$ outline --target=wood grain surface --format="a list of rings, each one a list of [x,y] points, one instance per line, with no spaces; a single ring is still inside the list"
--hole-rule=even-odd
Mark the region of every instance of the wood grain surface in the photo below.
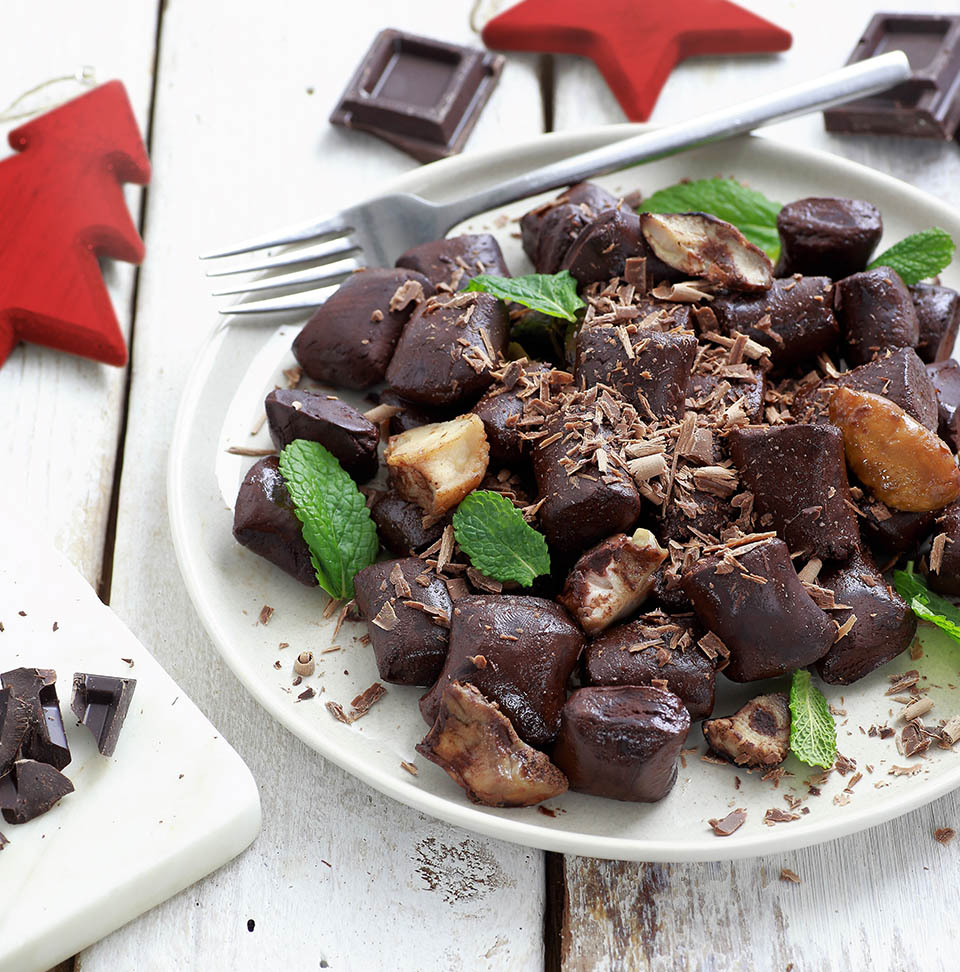
[[[132,363],[126,372],[22,346],[0,371],[6,468],[0,494],[43,520],[73,560],[245,758],[261,786],[265,821],[262,836],[241,858],[79,955],[75,967],[86,972],[123,970],[408,969],[733,970],[956,969],[952,932],[960,843],[937,844],[933,829],[960,824],[960,804],[954,795],[870,832],[797,853],[732,864],[652,865],[560,858],[462,832],[391,801],[327,763],[278,726],[248,697],[218,656],[197,620],[174,560],[166,514],[166,454],[178,401],[196,354],[218,320],[196,253],[251,233],[339,207],[416,163],[369,136],[329,127],[327,114],[376,30],[392,25],[453,41],[479,43],[472,27],[506,5],[505,0],[369,0],[353,5],[281,0],[266,5],[248,0],[138,0],[134,3],[7,0],[0,14],[5,36],[16,38],[0,61],[0,107],[36,83],[92,65],[99,80],[123,79],[150,144],[155,175],[142,212],[148,258],[139,273],[120,263],[104,267],[120,317],[132,341]],[[843,63],[873,10],[866,2],[748,3],[748,7],[795,32],[795,48],[780,57],[696,59],[678,67],[666,85],[652,121],[662,123],[806,77]],[[513,54],[466,150],[503,145],[551,127],[572,128],[624,120],[593,65],[578,58]],[[818,116],[779,125],[768,134],[820,147],[883,169],[960,206],[960,146],[887,138],[827,136]],[[899,2],[902,9],[955,11],[956,1]],[[780,880],[782,866],[797,873],[801,883]],[[134,213],[140,212],[140,190],[127,193]]]

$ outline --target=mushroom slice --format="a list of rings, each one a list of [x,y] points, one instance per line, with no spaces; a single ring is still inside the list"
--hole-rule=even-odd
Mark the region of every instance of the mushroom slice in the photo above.
[[[577,562],[568,577],[559,600],[576,618],[587,635],[595,635],[634,612],[642,605],[653,586],[655,572],[668,555],[650,531],[640,527],[631,537],[624,534],[614,535],[587,551]]]
[[[670,266],[694,277],[698,277],[732,291],[761,291],[769,289],[773,284],[772,262],[765,253],[747,240],[735,226],[706,213],[641,213],[641,231],[657,257]]]
[[[520,740],[508,718],[500,712],[497,705],[489,701],[472,685],[453,681],[444,690],[438,716],[433,726],[416,749],[422,755],[443,768],[454,781],[463,788],[471,802],[494,807],[518,807],[531,806],[565,792],[568,786],[566,777],[545,755]]]
[[[786,693],[777,693],[755,697],[747,703],[732,716],[705,721],[703,725],[704,735],[712,750],[739,765],[754,767],[766,767],[782,763],[789,751],[791,717]]]

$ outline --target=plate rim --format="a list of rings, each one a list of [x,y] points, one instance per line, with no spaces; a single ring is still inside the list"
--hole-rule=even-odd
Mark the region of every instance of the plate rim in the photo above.
[[[474,832],[542,850],[608,859],[683,863],[747,859],[820,844],[892,821],[960,787],[960,761],[923,785],[909,789],[878,807],[846,808],[850,812],[823,820],[797,821],[795,827],[777,828],[743,839],[716,839],[716,849],[705,856],[699,844],[685,848],[682,841],[619,838],[567,830],[552,830],[542,824],[490,814],[465,802],[458,802],[356,762],[338,751],[334,738],[293,718],[293,713],[280,698],[263,691],[256,678],[230,651],[229,639],[219,623],[217,607],[200,582],[189,549],[189,526],[182,492],[189,435],[204,384],[199,378],[208,371],[232,325],[230,316],[223,317],[206,340],[189,373],[177,409],[167,463],[167,505],[175,556],[189,597],[217,651],[251,697],[277,721],[317,753],[385,795],[436,818]],[[426,188],[461,169],[479,169],[490,162],[503,163],[541,147],[570,154],[636,134],[650,126],[621,124],[542,134],[509,146],[446,159],[410,171],[384,185],[382,192],[417,192],[429,196]],[[804,160],[856,178],[872,180],[906,198],[937,206],[960,222],[960,213],[932,195],[888,174],[830,153],[755,134],[729,139],[793,160]]]

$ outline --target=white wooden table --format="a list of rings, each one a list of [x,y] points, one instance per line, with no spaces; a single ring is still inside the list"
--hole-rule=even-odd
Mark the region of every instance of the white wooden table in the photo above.
[[[377,29],[394,25],[452,41],[475,42],[468,0],[368,0],[346,5],[325,0],[133,0],[6,0],[0,12],[5,51],[0,63],[0,105],[37,83],[92,64],[99,80],[123,79],[150,144],[155,176],[148,192],[128,192],[147,241],[148,259],[139,273],[120,263],[105,270],[133,352],[128,370],[111,369],[33,347],[18,348],[0,372],[5,491],[32,504],[65,551],[246,759],[261,786],[265,829],[253,847],[234,862],[76,957],[82,972],[125,970],[402,969],[869,969],[957,968],[953,935],[960,842],[943,847],[932,839],[935,827],[960,826],[960,797],[952,796],[873,831],[805,851],[736,864],[636,865],[567,858],[487,840],[437,822],[383,797],[315,755],[268,718],[223,665],[193,612],[173,556],[166,517],[165,463],[176,406],[192,361],[216,322],[215,303],[195,258],[200,249],[340,206],[415,163],[374,139],[328,126],[329,109]],[[674,72],[657,105],[653,122],[687,116],[842,64],[874,7],[861,1],[749,2],[744,4],[794,32],[794,49],[782,56],[689,61]],[[509,143],[542,131],[624,120],[592,64],[567,57],[510,56],[501,81],[466,150]],[[960,207],[960,146],[887,138],[833,138],[816,116],[779,126],[768,134],[827,149],[886,170]],[[899,0],[899,8],[956,12],[956,0]],[[480,0],[475,13],[481,22],[507,0]],[[801,875],[800,885],[778,880],[783,865]]]

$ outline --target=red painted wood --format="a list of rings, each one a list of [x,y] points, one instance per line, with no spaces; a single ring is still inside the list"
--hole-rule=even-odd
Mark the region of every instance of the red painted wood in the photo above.
[[[790,33],[732,3],[722,0],[525,0],[489,21],[482,32],[484,43],[492,49],[577,54],[593,59],[630,121],[643,121],[648,119],[667,77],[678,62],[693,55],[775,52],[788,49],[793,41]]]
[[[98,265],[98,255],[140,264],[145,248],[126,208],[122,182],[148,183],[151,167],[123,84],[113,80],[11,131],[8,142],[18,154],[0,162],[0,365],[21,339],[115,365],[126,364],[127,354],[125,343]]]

